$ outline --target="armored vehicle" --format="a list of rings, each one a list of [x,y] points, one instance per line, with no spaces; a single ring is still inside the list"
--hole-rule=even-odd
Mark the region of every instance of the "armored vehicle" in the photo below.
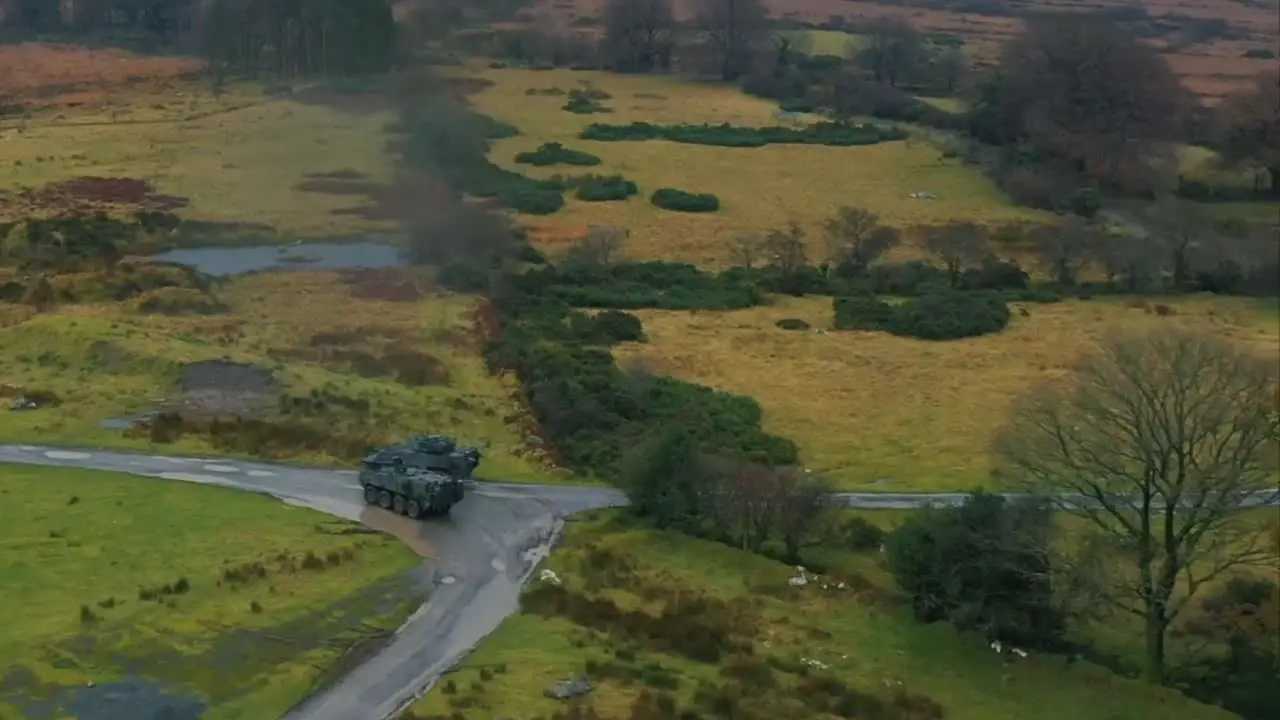
[[[411,467],[397,457],[391,462],[389,467],[367,468],[360,473],[359,480],[363,488],[365,501],[414,519],[444,515],[464,497],[463,480],[440,472]]]
[[[478,448],[465,446],[460,448],[452,438],[441,435],[426,435],[412,437],[409,442],[376,450],[364,459],[365,468],[369,470],[392,469],[397,458],[407,468],[425,470],[445,475],[458,480],[470,479],[471,474],[478,465],[482,456]]]

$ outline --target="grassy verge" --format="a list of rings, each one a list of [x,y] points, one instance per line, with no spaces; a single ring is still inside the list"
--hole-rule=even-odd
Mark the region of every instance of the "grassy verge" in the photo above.
[[[643,143],[583,141],[577,135],[592,122],[623,124],[641,121],[664,125],[723,123],[746,127],[776,126],[776,105],[727,87],[709,86],[668,77],[613,75],[608,73],[506,69],[476,71],[494,83],[469,98],[478,111],[520,127],[520,137],[494,142],[490,157],[501,166],[518,170],[511,157],[542,142],[559,142],[602,158],[599,174],[621,174],[637,183],[643,198],[662,186],[718,195],[721,212],[703,215],[673,215],[641,201],[601,204],[569,199],[564,211],[531,223],[544,246],[554,247],[576,237],[587,224],[608,224],[632,229],[631,255],[644,259],[675,259],[720,266],[727,260],[727,243],[734,235],[762,232],[794,220],[811,233],[811,256],[823,255],[821,224],[834,207],[849,203],[875,208],[887,224],[906,226],[966,219],[989,222],[1039,218],[1041,214],[1014,207],[980,171],[940,157],[938,151],[923,139],[847,148],[783,145],[748,148],[709,147],[656,141]],[[555,87],[568,92],[583,81],[608,94],[609,115],[578,115],[562,111],[563,97],[533,92]],[[533,177],[551,177],[554,167],[527,170]],[[913,200],[909,193],[931,191],[938,200]]]
[[[1010,403],[1037,380],[1061,375],[1106,332],[1179,322],[1236,339],[1274,356],[1280,346],[1274,303],[1209,296],[1138,301],[1122,299],[1098,299],[1026,306],[1027,317],[1016,312],[1008,330],[986,337],[939,343],[865,332],[797,332],[780,329],[775,323],[784,318],[801,318],[815,328],[831,328],[830,298],[779,298],[771,305],[729,312],[637,310],[649,341],[614,348],[622,365],[634,364],[689,381],[753,397],[763,406],[765,430],[795,440],[807,467],[830,476],[844,489],[882,491],[968,490],[987,483],[990,470],[987,448]],[[1164,318],[1151,311],[1153,301],[1166,304],[1174,314]]]
[[[442,432],[485,447],[481,476],[507,480],[554,480],[539,457],[526,443],[521,405],[513,398],[515,383],[490,376],[485,369],[471,316],[477,300],[471,296],[421,293],[428,280],[394,273],[357,276],[328,272],[284,272],[242,276],[215,290],[228,312],[203,316],[140,314],[133,302],[69,305],[0,325],[0,346],[15,349],[0,356],[0,372],[8,387],[53,392],[61,404],[31,411],[0,413],[0,442],[84,444],[162,452],[256,455],[320,464],[353,459],[334,450],[338,443],[278,444],[255,452],[242,445],[216,445],[199,433],[184,434],[173,442],[153,443],[151,435],[129,436],[101,422],[180,403],[184,397],[177,388],[184,364],[224,358],[270,370],[280,395],[267,397],[267,419],[317,431],[326,437],[396,443],[415,433]],[[404,293],[391,300],[366,295],[398,288]],[[276,405],[298,407],[282,418]]]
[[[6,619],[0,631],[0,716],[28,717],[41,702],[59,707],[87,683],[106,687],[125,680],[150,684],[209,707],[206,719],[278,717],[352,647],[393,631],[422,599],[406,573],[421,561],[394,538],[363,532],[360,526],[242,492],[90,471],[0,465],[0,500],[8,510],[0,530],[0,608]]]
[[[574,704],[593,708],[603,718],[676,717],[679,710],[696,710],[700,717],[777,718],[867,717],[984,720],[1024,718],[1138,720],[1152,717],[1229,718],[1230,713],[1186,700],[1176,692],[1121,678],[1086,662],[1067,666],[1062,658],[1033,654],[1027,661],[1006,665],[977,637],[959,636],[945,627],[915,625],[889,592],[878,589],[871,558],[852,558],[841,574],[849,590],[789,587],[792,568],[716,544],[630,526],[616,513],[599,513],[570,522],[564,545],[547,562],[563,584],[554,590],[539,582],[525,594],[526,613],[511,618],[454,673],[411,710],[419,719],[464,716],[548,718]],[[584,673],[596,687],[588,698],[568,703],[538,696],[547,685]],[[563,601],[558,612],[547,597],[594,597],[595,603]],[[663,704],[677,712],[636,712],[636,706],[659,707]],[[624,613],[611,616],[610,605]]]

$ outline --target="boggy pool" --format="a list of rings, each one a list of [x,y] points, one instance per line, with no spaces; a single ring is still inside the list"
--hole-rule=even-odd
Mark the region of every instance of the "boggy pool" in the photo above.
[[[240,247],[216,247],[176,249],[155,255],[156,260],[184,264],[208,275],[227,276],[274,269],[337,270],[344,269],[400,267],[406,262],[403,250],[383,238],[359,242],[309,243],[289,245],[271,245]]]

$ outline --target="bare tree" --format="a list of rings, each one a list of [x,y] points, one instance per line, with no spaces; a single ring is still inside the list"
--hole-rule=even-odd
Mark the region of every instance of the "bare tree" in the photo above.
[[[1274,70],[1259,75],[1253,88],[1227,98],[1218,109],[1217,120],[1218,144],[1226,161],[1232,164],[1247,164],[1255,168],[1255,190],[1261,185],[1259,171],[1264,169],[1270,174],[1270,191],[1273,198],[1280,199],[1280,79]]]
[[[955,222],[944,225],[929,227],[925,232],[923,242],[925,249],[934,255],[944,264],[952,287],[959,287],[961,274],[969,264],[980,262],[986,256],[989,243],[985,229],[973,222]]]
[[[700,509],[710,520],[727,541],[744,550],[758,552],[769,539],[776,523],[775,505],[777,492],[777,471],[758,464],[718,458],[706,458],[701,461]]]
[[[1139,335],[1112,336],[1067,379],[1042,386],[1019,402],[994,444],[1002,472],[1023,489],[1050,496],[1061,510],[1081,517],[1128,566],[1113,583],[1098,586],[1110,606],[1140,616],[1146,627],[1146,676],[1158,682],[1164,677],[1166,631],[1200,588],[1233,567],[1259,562],[1270,554],[1264,543],[1265,528],[1241,511],[1260,500],[1275,499],[1277,460],[1277,370],[1273,361],[1257,357],[1223,339],[1168,327]]]
[[[1143,221],[1146,229],[1153,233],[1167,259],[1172,275],[1172,286],[1178,290],[1185,290],[1193,277],[1197,256],[1205,256],[1204,249],[1212,245],[1212,238],[1215,234],[1211,220],[1197,205],[1179,199],[1173,196],[1164,196],[1144,211]]]
[[[676,26],[672,8],[671,0],[610,0],[605,7],[603,17],[605,54],[610,67],[621,72],[649,72],[669,67],[675,40],[674,34]]]
[[[1091,255],[1105,272],[1108,283],[1116,285],[1128,293],[1137,293],[1149,291],[1158,285],[1163,271],[1162,257],[1163,253],[1158,241],[1145,232],[1109,234],[1094,245]]]
[[[858,63],[871,72],[876,82],[894,87],[910,81],[919,69],[924,59],[923,34],[909,23],[900,19],[884,18],[870,24],[867,33],[870,42],[857,54]]]
[[[828,238],[828,259],[839,273],[854,276],[864,275],[875,261],[899,242],[899,235],[896,230],[880,224],[878,215],[866,209],[848,206],[844,206],[837,211],[836,215],[826,221],[825,226]]]
[[[630,235],[629,231],[615,226],[591,225],[586,235],[565,252],[562,263],[566,267],[594,274],[606,273],[611,269],[625,251],[625,247]]]
[[[695,25],[713,48],[721,80],[735,81],[750,68],[754,52],[767,39],[769,32],[769,15],[762,0],[699,0],[699,7],[695,19]]]
[[[1099,241],[1099,228],[1083,220],[1072,217],[1064,217],[1055,225],[1039,228],[1034,232],[1035,250],[1041,262],[1052,274],[1054,281],[1063,286],[1070,287],[1076,285],[1080,273],[1089,262]]]
[[[732,239],[729,244],[729,253],[735,265],[751,270],[755,265],[766,253],[766,239],[761,235],[741,235]]]
[[[763,241],[765,252],[772,266],[776,268],[785,276],[791,276],[803,270],[808,264],[805,236],[804,232],[797,223],[791,222],[785,230],[772,230],[767,233]]]
[[[829,540],[835,528],[833,522],[835,518],[832,496],[833,488],[828,481],[796,468],[785,468],[772,470],[773,490],[773,515],[779,537],[783,543],[784,557],[787,562],[798,563],[803,549],[817,545]]]
[[[1144,189],[1164,180],[1171,143],[1178,140],[1183,128],[1182,119],[1190,104],[1188,94],[1162,56],[1119,25],[1090,13],[1049,13],[1028,17],[1022,34],[1004,47],[998,70],[974,110],[990,120],[981,122],[988,140],[1028,141],[1041,151],[1113,185],[1128,185],[1131,190]]]

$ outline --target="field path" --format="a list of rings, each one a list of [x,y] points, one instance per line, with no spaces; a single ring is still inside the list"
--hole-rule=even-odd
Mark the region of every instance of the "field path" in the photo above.
[[[426,692],[446,672],[518,608],[519,589],[553,545],[567,516],[590,509],[626,505],[624,493],[609,488],[473,482],[467,498],[446,518],[413,524],[364,503],[355,472],[203,457],[182,457],[22,445],[0,445],[0,462],[93,469],[234,488],[271,495],[283,501],[387,530],[421,553],[432,555],[435,589],[428,601],[403,625],[387,645],[340,680],[307,699],[286,714],[284,720],[389,720]],[[964,500],[964,493],[876,494],[840,493],[834,497],[845,507],[873,509],[911,509],[929,504],[952,505]],[[1257,498],[1257,504],[1278,504],[1276,494]]]

